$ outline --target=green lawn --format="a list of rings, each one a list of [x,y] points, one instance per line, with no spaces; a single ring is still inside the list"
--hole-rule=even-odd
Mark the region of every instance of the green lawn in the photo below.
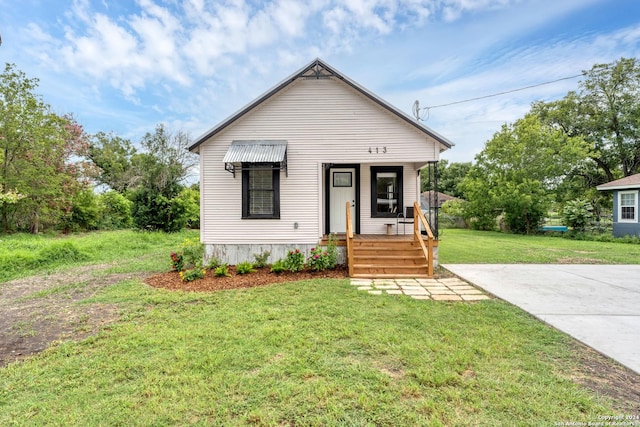
[[[128,230],[87,233],[67,236],[53,236],[24,234],[0,235],[0,283],[15,278],[85,264],[114,263],[109,272],[152,271],[162,271],[169,267],[168,254],[187,238],[198,238],[198,231],[186,231],[170,234],[155,232],[139,232]]]
[[[584,241],[556,237],[542,236],[530,236],[456,229],[444,229],[439,244],[439,260],[442,264],[471,263],[573,263],[640,264],[640,245],[628,243]]]
[[[494,300],[475,303],[446,303],[393,296],[374,296],[357,290],[346,281],[325,279],[206,294],[157,290],[136,281],[119,282],[80,304],[117,304],[122,320],[105,327],[99,334],[79,342],[63,342],[36,356],[0,369],[0,425],[385,425],[551,425],[561,421],[584,422],[597,420],[598,415],[616,413],[610,403],[571,381],[579,360],[570,339],[509,304]],[[440,247],[442,262],[474,262],[472,248],[467,252],[454,249],[473,246],[485,256],[484,262],[515,262],[528,251],[527,238],[447,230]],[[186,236],[157,235],[135,244],[139,234],[103,233],[105,240],[126,239],[118,244],[107,243],[146,261],[139,265],[145,271],[156,269],[168,260],[168,252]],[[73,242],[97,262],[120,259],[114,251],[89,249],[100,244],[100,237],[80,237],[94,240],[86,245],[73,238]],[[561,239],[532,238],[533,254],[562,243]],[[127,269],[136,268],[136,262],[122,261]],[[623,245],[627,251],[636,250],[634,245]]]

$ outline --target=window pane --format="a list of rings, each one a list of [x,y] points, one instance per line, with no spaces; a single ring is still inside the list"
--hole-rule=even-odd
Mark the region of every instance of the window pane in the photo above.
[[[377,191],[377,213],[397,213],[398,187],[397,172],[379,172],[376,177],[377,179],[376,185]]]
[[[625,194],[620,194],[621,200],[621,206],[634,206],[635,204],[635,194],[627,193]]]
[[[251,170],[249,173],[249,215],[272,215],[274,211],[273,173],[271,170]]]
[[[632,207],[622,207],[622,212],[621,210],[622,215],[621,217],[622,219],[631,220],[635,219],[634,210],[636,210]]]

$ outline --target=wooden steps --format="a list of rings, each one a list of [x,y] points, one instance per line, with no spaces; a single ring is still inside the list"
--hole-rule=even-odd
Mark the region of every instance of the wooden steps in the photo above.
[[[429,277],[427,261],[419,244],[411,240],[395,240],[363,239],[353,239],[353,270],[352,277],[371,278],[406,278]]]

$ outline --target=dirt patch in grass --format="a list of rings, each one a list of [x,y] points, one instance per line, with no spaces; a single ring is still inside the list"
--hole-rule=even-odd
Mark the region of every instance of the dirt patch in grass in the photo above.
[[[80,302],[91,297],[100,289],[123,280],[143,276],[134,274],[98,274],[112,265],[91,265],[67,271],[28,277],[0,284],[0,368],[13,361],[44,350],[55,341],[81,339],[97,332],[104,325],[118,319],[117,307],[105,304],[86,304]]]

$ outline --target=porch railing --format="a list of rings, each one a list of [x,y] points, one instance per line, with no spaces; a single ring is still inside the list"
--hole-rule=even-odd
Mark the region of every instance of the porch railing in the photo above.
[[[418,202],[414,202],[414,241],[418,242],[422,249],[427,261],[428,276],[432,277],[434,265],[433,260],[433,254],[435,239],[430,226],[424,215]],[[419,227],[421,223],[427,235],[427,242],[426,246]]]
[[[347,256],[347,260],[349,276],[352,277],[354,272],[354,268],[353,245],[353,240],[354,236],[353,231],[351,211],[351,206],[350,202],[346,202],[346,236]]]

